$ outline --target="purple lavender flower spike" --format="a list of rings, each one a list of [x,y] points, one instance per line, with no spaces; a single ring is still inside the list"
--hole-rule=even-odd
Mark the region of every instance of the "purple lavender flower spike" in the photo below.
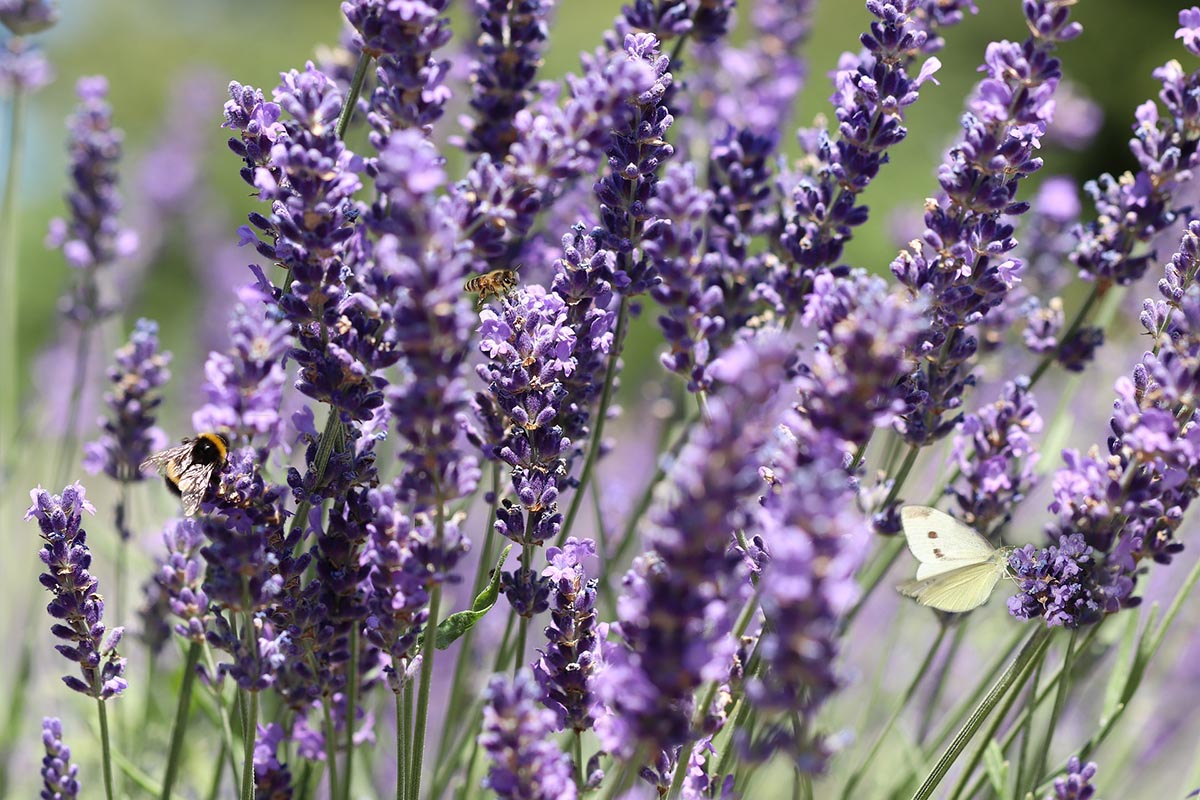
[[[876,428],[898,425],[906,406],[901,379],[911,370],[912,352],[921,332],[921,305],[888,290],[886,281],[856,270],[844,279],[825,272],[816,276],[801,319],[803,326],[817,328],[818,344],[801,365],[800,387],[805,413],[814,428],[842,438],[846,450],[863,446]]]
[[[1043,617],[1046,623],[1074,627],[1141,602],[1134,592],[1146,561],[1168,564],[1184,547],[1175,536],[1186,511],[1200,492],[1200,431],[1191,420],[1200,352],[1200,288],[1195,281],[1200,261],[1200,223],[1191,223],[1158,291],[1163,300],[1146,300],[1141,320],[1156,344],[1134,367],[1132,374],[1118,379],[1105,456],[1095,446],[1085,455],[1072,450],[1063,452],[1064,466],[1054,474],[1051,512],[1056,518],[1049,531],[1052,547],[1039,551],[1030,547],[1014,556],[1013,569],[1031,579],[1022,584],[1022,593],[1010,600],[1010,612],[1021,618]]]
[[[467,151],[488,154],[496,162],[502,161],[517,136],[513,117],[530,103],[548,32],[548,18],[555,0],[475,0],[474,8],[481,29],[475,45],[478,55],[472,67],[471,80],[473,91],[470,104],[478,116],[471,124],[466,144]]]
[[[1045,800],[1099,800],[1095,796],[1095,787],[1090,784],[1097,771],[1097,766],[1093,761],[1083,765],[1077,756],[1072,756],[1068,761],[1066,773],[1063,777],[1054,779],[1054,794],[1046,796]]]
[[[0,92],[7,94],[23,93],[30,94],[39,90],[51,82],[54,76],[53,71],[42,50],[21,37],[16,36],[7,38],[0,50]]]
[[[413,128],[426,132],[441,116],[451,91],[444,83],[449,64],[435,57],[434,52],[451,40],[449,21],[444,15],[449,0],[350,0],[342,4],[342,11],[359,35],[362,51],[377,58],[376,87],[371,97],[368,119],[375,131],[373,142],[378,149],[384,149],[387,137],[393,132]]]
[[[24,36],[37,33],[52,27],[58,20],[59,15],[57,4],[48,0],[3,0],[0,4],[0,22],[16,36]]]
[[[283,420],[279,412],[286,374],[281,362],[292,346],[289,323],[272,318],[268,310],[261,305],[251,308],[239,303],[231,315],[228,328],[230,347],[226,352],[211,352],[205,364],[204,392],[207,403],[193,414],[192,423],[196,430],[227,430],[240,439],[248,441],[261,436],[260,445],[270,450],[280,444],[283,431]]]
[[[103,421],[101,438],[85,445],[83,466],[91,474],[102,472],[118,482],[131,483],[147,479],[138,469],[145,457],[166,446],[166,434],[154,424],[156,409],[161,402],[160,389],[171,376],[167,366],[172,358],[169,352],[159,350],[157,322],[140,318],[126,344],[115,352],[115,365],[108,370],[108,378],[114,389],[104,395],[104,401],[113,413],[112,418]],[[124,526],[120,525],[124,537]]]
[[[71,215],[69,220],[58,218],[51,221],[46,241],[48,245],[61,250],[68,263],[82,273],[62,305],[67,318],[78,324],[89,325],[107,316],[111,310],[100,296],[96,278],[97,271],[133,253],[137,246],[137,235],[131,230],[121,227],[117,218],[122,206],[117,189],[117,166],[122,154],[123,133],[112,125],[112,110],[107,101],[108,83],[103,76],[79,78],[76,89],[80,102],[68,123],[71,189],[66,198]]]
[[[206,541],[201,523],[195,517],[169,520],[163,531],[165,554],[158,563],[155,580],[167,599],[170,611],[179,620],[174,628],[176,633],[193,642],[203,642],[210,614],[209,599],[203,588],[205,566],[200,551]]]
[[[400,482],[420,508],[428,508],[468,494],[475,489],[480,473],[475,456],[467,454],[463,431],[471,398],[464,377],[475,315],[461,287],[469,268],[469,258],[445,203],[438,203],[432,193],[446,181],[441,159],[432,145],[415,130],[394,133],[378,157],[376,182],[380,195],[369,216],[369,225],[381,234],[374,252],[380,269],[394,281],[398,291],[392,312],[394,323],[393,349],[406,355],[406,370],[402,379],[388,387],[387,403],[398,432],[408,445],[400,454],[406,465]]]
[[[42,738],[45,754],[42,760],[41,772],[43,783],[43,789],[40,796],[43,800],[74,800],[79,796],[78,765],[71,763],[71,750],[63,741],[63,733],[61,721],[57,718],[46,717],[42,722]]]
[[[600,656],[600,647],[608,627],[596,621],[596,578],[588,578],[583,563],[586,558],[597,558],[596,547],[592,540],[569,537],[562,548],[550,547],[545,554],[548,564],[543,573],[552,586],[551,623],[546,628],[547,646],[532,669],[544,695],[543,702],[557,714],[557,728],[579,732],[591,729],[595,723],[596,703],[593,681]]]
[[[527,670],[522,670],[510,684],[506,677],[494,676],[486,688],[483,716],[483,731],[479,736],[479,742],[492,761],[482,786],[503,800],[574,800],[577,795],[570,758],[557,747],[552,737],[555,726],[555,713],[539,705],[539,689]]]
[[[907,72],[924,46],[928,35],[912,19],[917,0],[871,1],[866,6],[876,19],[862,36],[863,56],[843,55],[835,79],[835,94],[830,98],[836,107],[838,138],[821,129],[801,133],[813,166],[805,168],[792,191],[791,203],[785,203],[781,243],[799,269],[782,275],[776,289],[786,309],[797,310],[811,282],[812,271],[836,262],[853,229],[867,221],[867,207],[856,204],[859,196],[887,160],[887,150],[905,139],[904,109],[918,100],[920,87],[941,65],[936,58],[928,58],[914,79]]]
[[[738,580],[739,555],[731,549],[733,531],[748,522],[742,505],[760,484],[758,455],[783,412],[783,402],[794,399],[794,387],[784,379],[794,348],[782,335],[766,335],[734,346],[712,369],[720,385],[709,402],[710,422],[695,432],[669,472],[670,500],[654,510],[650,550],[638,557],[625,577],[618,607],[617,640],[604,646],[604,668],[596,677],[597,692],[608,710],[595,725],[604,749],[624,760],[638,751],[661,753],[677,747],[691,738],[692,696],[702,682],[727,676],[735,645],[730,634],[744,584]]]
[[[1029,378],[1023,376],[1005,384],[1000,399],[963,418],[954,437],[952,459],[957,462],[960,478],[950,490],[958,504],[963,521],[981,531],[988,529],[993,522],[1007,520],[1018,503],[1025,498],[1036,482],[1035,466],[1038,460],[1037,448],[1030,435],[1041,432],[1042,422],[1035,398],[1029,392]]]
[[[625,117],[614,131],[607,152],[610,170],[595,187],[600,203],[600,223],[605,232],[603,246],[617,255],[614,286],[626,296],[644,293],[658,282],[657,266],[648,253],[639,247],[643,239],[652,240],[665,233],[670,224],[649,214],[648,205],[655,196],[659,169],[673,154],[673,148],[664,140],[674,119],[663,101],[671,86],[670,59],[659,51],[659,42],[652,33],[628,34],[623,43],[627,59],[644,63],[652,69],[655,79],[652,85],[627,101],[630,105]]]
[[[279,748],[284,739],[284,729],[277,723],[271,723],[265,726],[257,725],[253,756],[253,766],[256,798],[263,800],[290,800],[293,796],[292,777],[288,765],[280,762],[278,758]]]
[[[95,514],[95,508],[86,500],[84,486],[76,483],[65,488],[61,495],[52,495],[39,487],[29,492],[33,503],[24,516],[25,520],[37,520],[43,543],[39,556],[48,570],[40,576],[40,582],[54,596],[46,610],[57,622],[50,628],[55,637],[70,643],[57,645],[55,649],[70,661],[78,663],[81,677],[69,675],[62,679],[68,687],[89,697],[106,700],[119,694],[128,686],[124,678],[125,661],[115,650],[125,630],[119,626],[107,632],[103,622],[104,600],[97,592],[98,581],[87,571],[91,564],[91,554],[86,543],[86,532],[81,528],[83,511]]]
[[[1033,154],[1053,114],[1053,94],[1061,75],[1060,62],[1051,55],[1057,43],[1078,37],[1082,27],[1069,20],[1070,4],[1056,0],[1032,0],[1022,6],[1031,35],[1021,44],[1005,41],[990,43],[981,69],[987,76],[977,85],[962,120],[964,133],[938,171],[943,195],[926,203],[926,232],[892,262],[892,273],[915,294],[930,298],[930,323],[920,350],[926,357],[908,381],[912,408],[903,422],[907,442],[921,447],[950,433],[957,420],[945,416],[961,407],[963,392],[974,380],[970,365],[980,343],[967,329],[1005,301],[1009,291],[1018,281],[1024,264],[1008,255],[1016,245],[1010,218],[1025,213],[1029,204],[1015,199],[1022,180],[1043,165]]]
[[[839,622],[859,595],[854,576],[869,552],[872,533],[870,520],[856,506],[856,487],[844,468],[845,456],[841,441],[800,416],[791,416],[785,424],[791,433],[772,465],[773,481],[757,512],[759,530],[770,551],[770,562],[762,571],[759,585],[767,624],[758,648],[764,668],[747,683],[748,697],[765,716],[765,723],[749,750],[759,758],[783,750],[804,773],[821,772],[831,748],[814,730],[813,720],[823,704],[841,685],[837,664]],[[794,726],[790,715],[798,711],[801,725]]]

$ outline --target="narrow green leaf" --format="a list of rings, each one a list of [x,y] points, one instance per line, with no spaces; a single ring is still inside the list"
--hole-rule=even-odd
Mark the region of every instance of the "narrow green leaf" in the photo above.
[[[1116,657],[1105,691],[1105,697],[1100,718],[1102,722],[1109,719],[1122,699],[1133,665],[1134,644],[1137,631],[1138,615],[1129,613],[1123,621],[1124,628],[1119,631],[1117,637],[1120,643]]]
[[[501,569],[512,547],[511,543],[502,552],[493,571],[488,583],[476,597],[470,609],[458,612],[449,616],[438,625],[435,640],[436,649],[446,649],[456,640],[478,623],[494,605],[499,595]]]
[[[1001,797],[1005,796],[1008,780],[1009,766],[996,740],[990,740],[984,753],[984,763],[987,776],[996,796]]]

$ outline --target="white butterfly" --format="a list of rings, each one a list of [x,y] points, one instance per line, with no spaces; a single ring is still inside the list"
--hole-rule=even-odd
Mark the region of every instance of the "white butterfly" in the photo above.
[[[923,506],[906,506],[901,511],[903,528],[909,549],[919,562],[915,580],[907,581],[896,588],[901,594],[914,598],[919,604],[950,612],[963,612],[977,607],[986,602],[1000,578],[1006,574],[1012,547],[995,548],[984,537],[968,526],[939,510]]]

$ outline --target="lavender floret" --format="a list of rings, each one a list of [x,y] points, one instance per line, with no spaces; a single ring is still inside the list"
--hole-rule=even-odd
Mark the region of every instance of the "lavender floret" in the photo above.
[[[79,796],[78,766],[71,762],[71,750],[63,741],[63,733],[61,721],[57,718],[46,717],[42,722],[42,740],[45,752],[42,762],[41,772],[43,788],[39,796],[44,800],[73,800]]]
[[[55,649],[67,659],[78,664],[81,677],[66,675],[62,680],[72,690],[100,700],[107,700],[121,693],[128,686],[124,678],[125,660],[115,651],[124,631],[123,626],[107,631],[103,622],[104,602],[98,591],[98,581],[87,571],[91,565],[91,553],[86,542],[86,532],[81,528],[83,511],[95,514],[94,506],[86,500],[84,486],[77,483],[65,487],[61,495],[52,495],[39,487],[29,492],[33,502],[23,519],[37,521],[43,544],[39,556],[48,570],[39,577],[40,582],[54,596],[46,610],[56,622],[50,629],[54,636],[68,643],[57,645]]]
[[[510,685],[507,677],[493,676],[486,690],[483,717],[483,731],[478,740],[492,762],[482,785],[503,800],[573,800],[577,795],[570,758],[557,747],[551,735],[555,729],[555,714],[538,704],[539,692],[537,685],[527,671],[520,671]]]

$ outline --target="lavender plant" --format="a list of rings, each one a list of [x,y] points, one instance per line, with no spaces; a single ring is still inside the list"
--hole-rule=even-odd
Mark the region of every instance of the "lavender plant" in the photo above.
[[[633,0],[587,44],[578,73],[558,82],[543,63],[577,6],[548,0],[476,0],[461,32],[446,0],[343,1],[345,56],[281,66],[274,90],[230,81],[221,124],[253,206],[235,237],[250,264],[227,293],[227,323],[213,353],[163,352],[155,323],[139,320],[108,376],[107,413],[79,465],[113,479],[115,547],[83,533],[83,512],[95,513],[81,484],[32,492],[56,650],[74,664],[63,683],[97,702],[101,753],[66,747],[58,718],[43,721],[42,797],[69,798],[102,781],[109,799],[135,785],[152,796],[477,798],[1038,797],[1081,800],[1146,781],[1112,750],[1164,695],[1155,673],[1174,632],[1196,624],[1188,603],[1200,565],[1183,574],[1191,504],[1199,492],[1200,220],[1191,219],[1200,73],[1173,59],[1155,72],[1160,100],[1136,107],[1130,164],[1081,187],[1096,209],[1085,213],[1064,149],[1086,149],[1096,130],[1089,106],[1063,87],[1087,13],[1068,0],[1028,0],[1004,12],[1024,26],[1023,41],[993,40],[921,210],[924,229],[881,270],[856,248],[886,222],[870,209],[894,158],[916,159],[908,130],[934,101],[974,4],[941,0],[868,0],[831,71],[827,105],[797,108],[812,58],[814,7],[808,0]],[[83,349],[57,385],[78,407],[92,337],[136,298],[107,294],[107,277],[135,239],[118,221],[121,147],[104,77],[82,79],[71,128],[69,209],[50,236],[75,270],[63,309]],[[924,558],[917,578],[960,592],[982,564],[1009,612],[931,613],[875,592],[902,550],[905,504],[938,505],[1002,549],[961,567]],[[136,466],[186,424],[226,438],[197,514],[173,515]],[[0,61],[0,86],[18,95],[44,81],[46,68],[12,39]],[[0,1],[0,21],[22,37],[54,20],[49,4]],[[120,653],[127,568],[145,578],[140,636]],[[1179,14],[1180,59],[1200,56],[1200,7]],[[518,282],[475,303],[463,285],[496,269]],[[1122,365],[1112,390],[1076,396],[1080,374],[1107,386],[1109,364]],[[107,707],[119,694],[129,712],[109,731]],[[1147,297],[1132,313],[1119,303],[1126,286]],[[1154,250],[1168,236],[1180,244],[1165,266]],[[199,392],[167,394],[168,361],[177,383]],[[0,752],[20,736],[0,726]],[[80,460],[68,436],[64,465]]]

